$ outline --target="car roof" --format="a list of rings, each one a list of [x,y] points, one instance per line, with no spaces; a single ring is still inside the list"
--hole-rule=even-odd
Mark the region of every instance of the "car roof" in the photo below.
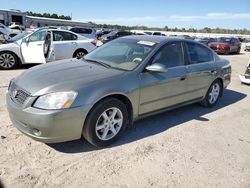
[[[195,41],[187,39],[183,39],[175,37],[158,36],[151,35],[129,35],[131,36],[126,36],[121,38],[131,39],[140,40],[144,40],[146,41],[158,43],[176,41],[182,41],[182,42],[186,41],[191,42],[195,42]]]

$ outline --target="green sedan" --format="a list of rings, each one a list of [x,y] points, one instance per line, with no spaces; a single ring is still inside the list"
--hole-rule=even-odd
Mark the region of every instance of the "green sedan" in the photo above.
[[[98,48],[79,60],[75,59],[64,60],[31,68],[18,77],[11,80],[6,97],[9,115],[14,125],[23,133],[38,141],[48,143],[61,142],[84,138],[90,143],[98,147],[104,147],[111,144],[118,139],[133,122],[144,117],[189,104],[200,102],[203,106],[210,107],[216,105],[231,80],[231,67],[229,61],[222,59],[208,47],[194,41],[160,36],[145,36],[128,36],[114,40]]]

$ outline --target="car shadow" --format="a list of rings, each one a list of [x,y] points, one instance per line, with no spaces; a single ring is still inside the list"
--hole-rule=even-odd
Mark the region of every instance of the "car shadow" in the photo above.
[[[192,120],[205,121],[211,121],[203,116],[205,115],[214,112],[223,108],[231,105],[245,98],[247,95],[239,92],[228,89],[224,91],[224,95],[216,106],[212,108],[205,108],[196,103],[194,104],[183,107],[166,112],[156,115],[145,118],[134,123],[134,125],[130,128],[127,131],[123,137],[115,143],[107,148],[115,147],[126,144],[143,139],[147,137],[155,135],[165,131],[171,128]],[[60,152],[67,153],[75,153],[88,152],[98,150],[102,150],[91,145],[87,141],[81,140],[77,140],[68,142],[51,144],[46,144],[50,147]]]
[[[17,70],[28,69],[38,65],[41,65],[39,64],[25,64],[21,65],[16,68]]]

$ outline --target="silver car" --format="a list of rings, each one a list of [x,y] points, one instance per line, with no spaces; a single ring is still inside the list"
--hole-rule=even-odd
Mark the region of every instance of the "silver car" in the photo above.
[[[127,127],[140,118],[184,105],[198,102],[207,107],[211,107],[215,105],[223,93],[223,89],[227,87],[230,82],[231,74],[231,67],[228,61],[221,59],[209,48],[197,42],[183,39],[143,35],[145,36],[131,36],[117,39],[102,46],[87,55],[82,59],[63,60],[56,63],[46,64],[31,68],[10,82],[6,97],[9,114],[13,123],[20,131],[36,140],[47,143],[69,141],[83,137],[92,144],[98,147],[103,147],[111,144],[120,137]]]

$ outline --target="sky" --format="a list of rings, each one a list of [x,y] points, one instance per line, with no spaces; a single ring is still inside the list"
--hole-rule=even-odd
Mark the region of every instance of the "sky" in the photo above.
[[[55,13],[59,15],[71,15],[73,20],[84,21],[91,21],[97,23],[116,24],[133,26],[134,25],[143,25],[151,27],[163,27],[167,26],[172,28],[176,27],[181,28],[200,28],[209,27],[214,28],[218,27],[234,29],[244,29],[242,28],[250,29],[250,0],[136,0],[125,0],[121,1],[117,0],[106,0],[104,1],[98,0],[42,0],[38,1],[30,0],[0,0],[0,9],[17,9],[23,11],[29,11],[41,13]]]

